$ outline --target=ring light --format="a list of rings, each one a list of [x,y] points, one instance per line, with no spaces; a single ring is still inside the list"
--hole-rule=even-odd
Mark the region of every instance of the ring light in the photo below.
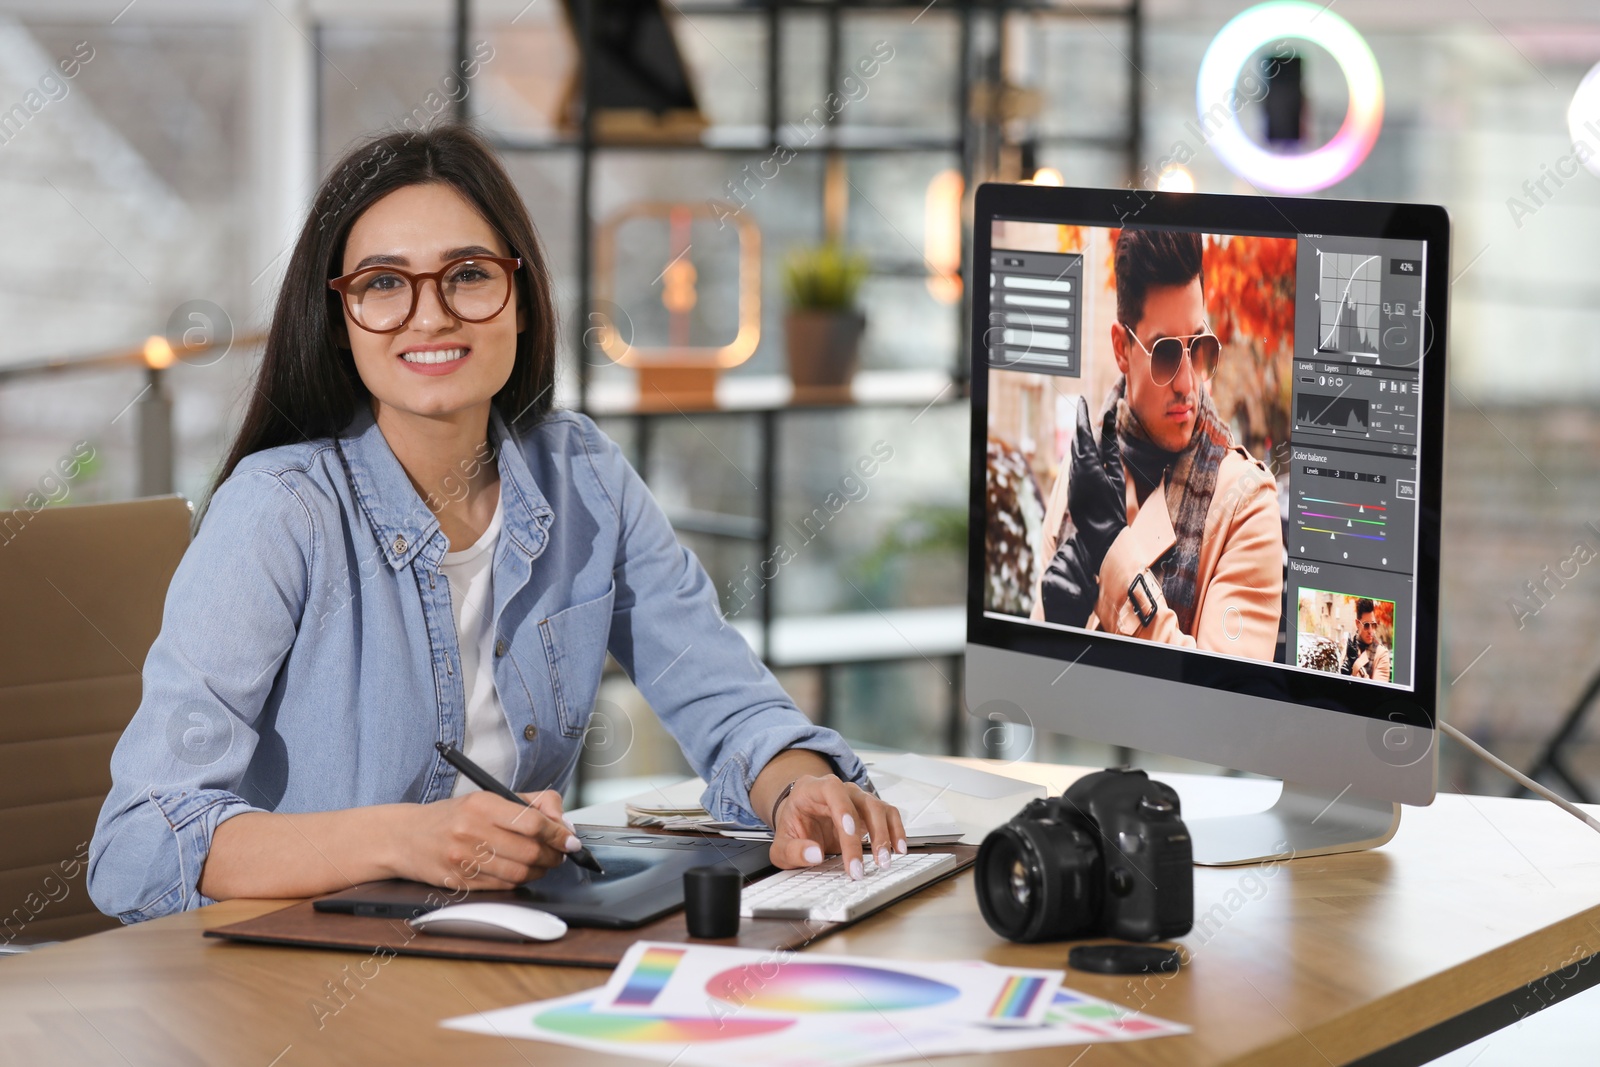
[[[1345,20],[1322,5],[1299,0],[1270,0],[1245,10],[1228,22],[1212,41],[1202,61],[1197,81],[1197,102],[1202,124],[1219,102],[1230,112],[1222,126],[1210,137],[1213,150],[1232,171],[1255,184],[1280,193],[1304,193],[1323,189],[1347,177],[1366,158],[1381,128],[1384,105],[1382,79],[1376,59],[1362,36]],[[1310,152],[1286,156],[1269,152],[1249,138],[1240,124],[1237,109],[1226,102],[1237,99],[1236,87],[1240,73],[1259,47],[1289,38],[1307,41],[1325,48],[1337,61],[1347,80],[1349,103],[1344,122],[1330,142]]]
[[[1567,112],[1568,129],[1574,146],[1585,145],[1589,150],[1587,155],[1579,156],[1586,168],[1596,176],[1600,176],[1600,63],[1597,63],[1584,77],[1574,94]]]

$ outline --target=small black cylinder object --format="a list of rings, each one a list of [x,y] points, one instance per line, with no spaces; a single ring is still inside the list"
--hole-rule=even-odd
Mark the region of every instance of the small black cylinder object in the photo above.
[[[737,869],[725,864],[692,868],[683,874],[687,926],[689,935],[701,939],[723,939],[735,936],[740,929],[740,911],[743,876]]]

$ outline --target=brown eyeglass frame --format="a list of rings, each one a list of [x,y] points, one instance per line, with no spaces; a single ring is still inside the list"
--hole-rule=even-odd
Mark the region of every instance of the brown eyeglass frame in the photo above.
[[[414,316],[423,283],[431,280],[434,284],[441,307],[459,321],[477,324],[488,321],[499,315],[510,301],[514,288],[512,276],[522,265],[522,259],[476,255],[453,259],[436,271],[415,273],[390,265],[373,265],[331,280],[328,287],[340,294],[342,306],[352,322],[365,331],[377,334],[391,334],[404,330]],[[442,287],[442,276],[455,266],[466,262],[491,262],[499,265],[507,271],[508,281],[505,299],[492,314],[476,318],[469,318],[460,314],[445,296]],[[412,297],[409,309],[398,325],[389,329],[377,329],[364,325],[350,305],[349,287],[361,276],[381,272],[394,273],[406,278],[411,287]]]

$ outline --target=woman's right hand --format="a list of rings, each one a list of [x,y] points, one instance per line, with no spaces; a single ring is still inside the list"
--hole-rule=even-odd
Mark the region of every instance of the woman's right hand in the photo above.
[[[560,796],[555,791],[521,794],[532,806],[526,808],[487,792],[477,791],[426,804],[404,806],[394,842],[393,876],[452,889],[503,890],[540,877],[581,845],[563,818]]]

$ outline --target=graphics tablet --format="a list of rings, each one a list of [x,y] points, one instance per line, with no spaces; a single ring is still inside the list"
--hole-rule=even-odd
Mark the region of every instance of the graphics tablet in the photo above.
[[[768,857],[769,843],[711,837],[643,834],[638,831],[579,827],[579,836],[607,872],[599,876],[568,862],[510,892],[472,892],[465,899],[499,899],[528,903],[561,918],[571,925],[626,929],[640,926],[683,906],[682,874],[690,868],[718,864],[732,865],[748,878],[772,869]],[[363,884],[315,901],[314,910],[377,917],[409,918],[462,900],[462,894],[416,882],[398,880]]]

